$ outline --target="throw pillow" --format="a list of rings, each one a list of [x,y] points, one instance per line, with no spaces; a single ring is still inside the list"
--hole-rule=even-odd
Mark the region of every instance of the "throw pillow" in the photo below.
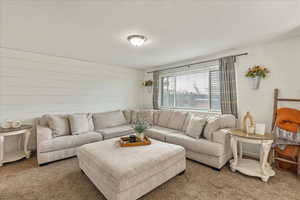
[[[191,113],[189,111],[184,122],[182,129],[183,132],[186,132],[187,130],[188,124],[189,126],[190,121],[194,115]]]
[[[73,115],[69,115],[69,119],[70,123],[71,131],[73,135],[81,134],[89,131],[90,130],[90,126],[88,116],[88,114],[71,114]]]
[[[206,119],[204,118],[197,117],[193,117],[190,121],[188,126],[187,128],[186,135],[187,135],[196,139],[199,139],[200,138],[203,131],[203,129],[206,123]]]
[[[218,131],[216,130],[220,129],[220,122],[219,117],[215,116],[213,117],[209,117],[207,118],[207,122],[205,126],[203,134],[204,138],[209,139],[207,140],[212,140],[212,136],[213,132]]]
[[[126,120],[128,124],[130,124],[132,120],[131,116],[132,112],[131,110],[124,110],[122,111]]]
[[[87,115],[89,124],[89,131],[94,131],[95,130],[94,126],[93,117],[92,113],[88,113]]]
[[[48,115],[48,123],[50,130],[51,128],[53,132],[52,132],[54,137],[69,135],[70,135],[70,126],[68,118],[69,117],[57,115]]]

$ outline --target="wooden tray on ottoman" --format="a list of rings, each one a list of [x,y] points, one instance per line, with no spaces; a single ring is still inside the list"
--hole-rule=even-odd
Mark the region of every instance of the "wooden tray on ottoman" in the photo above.
[[[144,136],[144,140],[143,141],[138,138],[137,137],[137,141],[135,142],[129,142],[129,137],[122,137],[119,141],[120,146],[122,147],[126,147],[139,146],[150,145],[151,143],[150,139],[146,136]]]

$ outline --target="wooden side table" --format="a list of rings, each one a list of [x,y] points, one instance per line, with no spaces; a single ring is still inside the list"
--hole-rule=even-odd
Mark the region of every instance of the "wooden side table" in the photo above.
[[[29,158],[31,153],[27,148],[28,142],[31,132],[32,126],[30,125],[22,125],[21,127],[17,128],[10,128],[6,129],[0,128],[0,168],[5,163],[15,161],[24,158],[24,157]],[[5,152],[4,145],[5,147],[5,138],[12,136],[17,136],[15,135],[19,135],[18,142],[18,147],[15,151],[9,152]],[[24,142],[22,144],[22,138]]]
[[[275,173],[268,162],[268,157],[273,141],[273,136],[270,134],[261,135],[253,134],[248,134],[238,129],[230,130],[231,134],[231,146],[233,153],[234,159],[230,161],[230,167],[233,172],[238,171],[247,175],[252,176],[261,177],[262,181],[267,182],[270,177],[275,175]],[[260,159],[259,161],[252,159],[247,159],[243,158],[243,152],[242,143],[261,144],[260,151]],[[238,144],[239,146],[239,157],[238,154]]]

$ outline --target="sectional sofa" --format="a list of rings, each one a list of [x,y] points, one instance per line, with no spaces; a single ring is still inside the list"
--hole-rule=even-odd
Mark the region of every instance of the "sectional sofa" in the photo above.
[[[88,113],[65,115],[45,115],[37,120],[37,151],[38,163],[42,164],[76,155],[76,148],[84,144],[101,141],[134,133],[131,124],[139,120],[146,120],[153,126],[145,131],[145,135],[157,140],[182,146],[186,149],[186,157],[218,169],[222,168],[232,156],[230,145],[230,139],[229,128],[234,128],[236,125],[236,119],[231,115],[223,115],[207,116],[190,112],[183,112],[167,110],[121,110],[116,111],[99,113]],[[200,122],[191,130],[191,125],[195,120]],[[190,132],[194,133],[191,136]]]

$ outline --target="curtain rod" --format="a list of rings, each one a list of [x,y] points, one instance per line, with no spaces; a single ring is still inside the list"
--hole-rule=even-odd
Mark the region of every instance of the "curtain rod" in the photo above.
[[[146,73],[148,73],[159,72],[168,70],[173,69],[181,68],[186,67],[188,67],[192,65],[200,64],[209,62],[216,61],[220,59],[232,56],[236,57],[248,55],[248,52],[243,53],[239,54],[238,54],[226,56],[225,57],[221,57],[213,59],[207,60],[202,61],[189,64],[178,66],[172,67],[161,69],[150,71]]]

